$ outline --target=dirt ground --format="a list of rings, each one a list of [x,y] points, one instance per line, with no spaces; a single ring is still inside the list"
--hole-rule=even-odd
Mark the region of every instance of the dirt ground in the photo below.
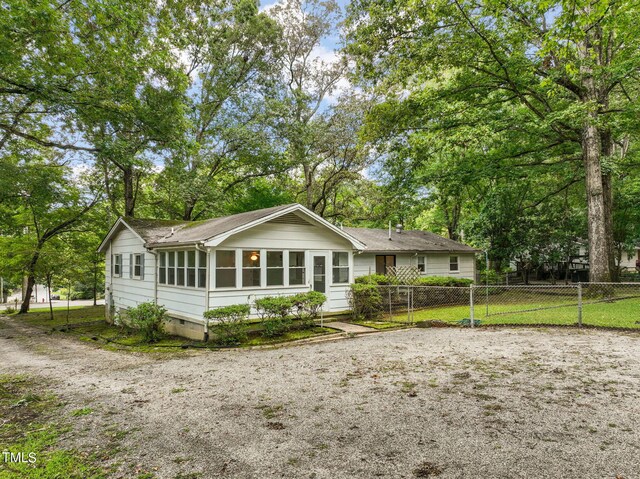
[[[47,335],[19,325],[16,320],[0,319],[0,374],[24,373],[46,378],[65,403],[68,411],[88,406],[94,412],[74,419],[74,433],[68,435],[68,444],[89,451],[101,445],[107,430],[119,435],[122,445],[106,459],[118,470],[112,477],[138,477],[140,471],[149,471],[159,478],[261,478],[266,477],[311,478],[431,477],[452,478],[639,478],[640,470],[640,334],[570,329],[415,329],[380,333],[337,341],[266,350],[199,351],[176,355],[140,355],[108,351],[58,335]]]

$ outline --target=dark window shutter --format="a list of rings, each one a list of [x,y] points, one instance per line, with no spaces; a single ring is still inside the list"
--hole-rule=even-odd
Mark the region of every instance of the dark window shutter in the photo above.
[[[144,280],[145,260],[145,254],[141,254],[140,257],[141,257],[140,272],[140,279],[143,280]]]
[[[129,277],[132,278],[133,278],[134,266],[134,261],[133,259],[134,255],[132,254],[130,254],[129,269]]]

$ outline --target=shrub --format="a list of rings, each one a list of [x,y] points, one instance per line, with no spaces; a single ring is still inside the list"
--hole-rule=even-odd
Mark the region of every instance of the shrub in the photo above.
[[[471,285],[474,281],[470,279],[454,277],[445,277],[433,276],[431,277],[423,277],[419,279],[417,285],[422,286],[440,286],[463,287],[467,287]]]
[[[291,329],[292,321],[290,318],[271,318],[263,321],[263,335],[267,337],[272,337],[279,336],[286,333]]]
[[[358,318],[370,319],[378,315],[383,307],[383,299],[381,295],[377,284],[371,283],[356,284],[358,283],[350,285],[349,296],[349,303],[354,315]]]
[[[388,285],[392,285],[399,284],[399,281],[395,278],[380,274],[372,274],[368,275],[362,276],[355,278],[355,284],[367,284]]]
[[[145,342],[151,343],[159,340],[164,334],[164,324],[167,320],[165,308],[152,302],[146,302],[138,305],[138,306],[127,309],[127,314],[132,327],[140,330],[144,337]]]
[[[292,297],[294,309],[294,314],[300,319],[314,319],[318,317],[322,306],[326,301],[326,295],[316,291],[311,291],[304,293],[300,293]]]
[[[294,306],[293,296],[268,296],[255,300],[255,306],[259,316],[263,319],[276,319],[278,318],[283,319],[292,314],[292,310]]]
[[[205,312],[203,316],[214,331],[216,335],[217,342],[222,345],[233,345],[245,341],[247,336],[246,331],[244,326],[250,312],[250,306],[247,304],[236,304],[212,309]]]

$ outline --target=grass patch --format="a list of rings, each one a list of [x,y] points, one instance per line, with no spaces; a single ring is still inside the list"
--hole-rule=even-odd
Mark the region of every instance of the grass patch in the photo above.
[[[331,334],[336,332],[334,329],[316,326],[312,327],[313,328],[298,330],[293,330],[279,336],[268,338],[260,335],[250,336],[248,340],[239,346],[253,346],[268,345],[304,339]]]
[[[577,321],[577,303],[570,304],[565,300],[564,305],[557,301],[537,301],[489,305],[490,316],[486,317],[487,305],[480,304],[475,306],[475,320],[480,319],[482,325],[534,324],[563,325],[575,325]],[[584,303],[582,319],[583,324],[587,325],[616,328],[635,328],[640,329],[640,314],[640,298],[631,298],[614,301],[590,304]],[[448,322],[457,322],[465,318],[469,318],[470,310],[468,305],[462,306],[451,306],[428,308],[415,311],[413,317],[414,321],[436,320]],[[406,323],[406,313],[393,315],[393,322]]]
[[[93,411],[94,410],[88,407],[86,407],[84,408],[78,409],[72,412],[71,415],[75,417],[83,416],[91,414]]]
[[[65,326],[67,323],[67,312],[66,307],[62,308],[54,308],[54,319],[50,320],[50,313],[48,309],[32,311],[24,315],[13,314],[10,316],[19,321],[23,321],[28,324],[41,327],[53,328]],[[99,321],[105,319],[105,306],[76,306],[69,309],[69,324],[74,324]]]
[[[19,453],[24,462],[7,461],[4,455],[0,457],[0,479],[37,478],[101,479],[107,477],[108,471],[96,464],[95,457],[75,450],[61,448],[58,444],[61,436],[70,430],[69,425],[62,422],[59,415],[60,404],[57,398],[46,391],[42,391],[41,381],[36,381],[24,376],[4,375],[0,377],[0,416],[3,420],[0,424],[0,451],[7,451],[14,454],[14,460]]]

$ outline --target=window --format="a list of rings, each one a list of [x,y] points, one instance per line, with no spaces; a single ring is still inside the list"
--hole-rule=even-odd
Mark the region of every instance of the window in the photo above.
[[[349,253],[345,252],[333,252],[333,283],[349,283]]]
[[[218,250],[216,253],[216,288],[229,287],[236,287],[236,260],[235,251],[228,251]]]
[[[376,274],[380,274],[385,275],[387,274],[387,268],[396,265],[396,255],[376,255]]]
[[[176,251],[177,258],[176,281],[176,285],[181,286],[185,285],[185,251]]]
[[[418,267],[418,271],[423,274],[426,273],[426,257],[424,256],[418,256],[417,267]]]
[[[284,285],[284,274],[283,251],[267,251],[267,286],[280,286]]]
[[[180,286],[205,288],[207,279],[207,256],[206,252],[191,250],[184,250],[180,251],[158,252],[159,267],[158,270],[158,284],[162,284]],[[142,257],[142,265],[145,261]],[[142,274],[145,272],[142,267]]]
[[[207,284],[206,280],[207,276],[207,256],[206,252],[202,251],[198,251],[198,288],[206,288]]]
[[[186,285],[189,287],[196,287],[196,251],[191,250],[187,252]]]
[[[133,254],[130,259],[131,263],[131,277],[137,279],[143,279],[143,273],[144,263],[143,259],[144,255],[142,254]]]
[[[449,261],[449,268],[450,272],[455,272],[459,271],[459,269],[458,256],[450,256]]]
[[[289,252],[289,285],[300,285],[305,284],[305,273],[306,269],[305,264],[305,252],[300,251]]]
[[[171,252],[167,252],[168,259],[167,280],[167,284],[172,285],[176,284],[175,283],[175,252],[173,251],[169,251]]]
[[[261,284],[260,278],[261,274],[260,261],[260,251],[242,251],[242,287],[258,286],[258,288]]]
[[[166,266],[166,252],[162,252],[160,253],[159,254],[159,277],[158,282],[161,284],[166,284],[167,275],[166,274],[167,267]]]
[[[122,255],[120,254],[115,254],[117,255],[113,255],[113,276],[116,277],[121,277],[122,273]]]

